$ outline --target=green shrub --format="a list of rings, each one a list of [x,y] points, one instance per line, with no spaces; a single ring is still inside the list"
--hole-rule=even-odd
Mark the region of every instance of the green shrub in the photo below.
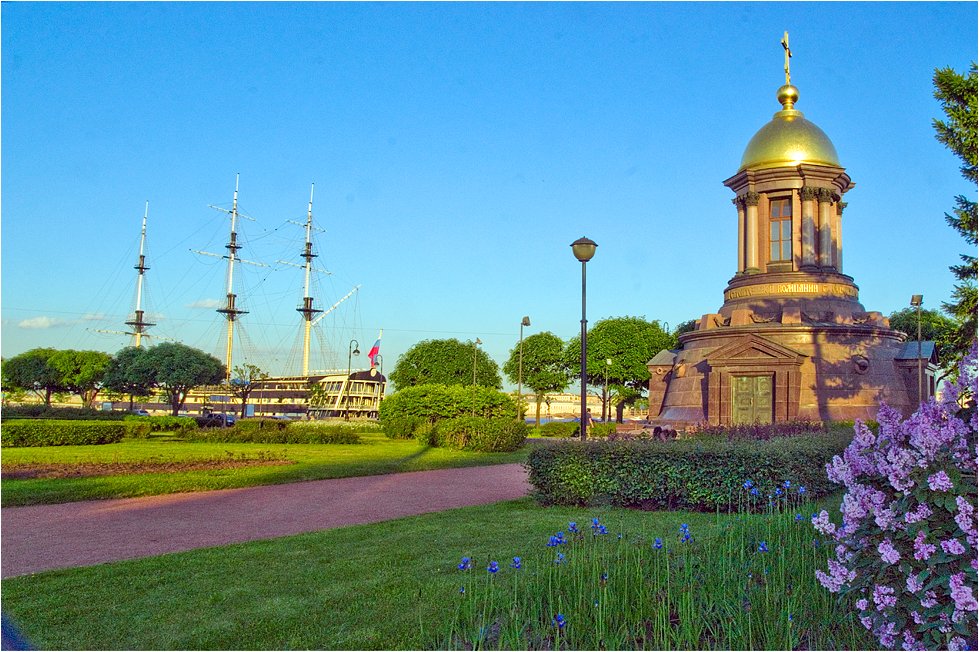
[[[0,447],[20,447],[105,444],[119,442],[126,434],[126,426],[123,421],[64,420],[37,419],[33,420],[14,420],[6,422],[0,432]]]
[[[144,439],[149,437],[153,430],[152,425],[147,417],[137,417],[136,419],[128,420],[124,420],[123,423],[125,430],[125,436],[131,438],[139,438]]]
[[[577,437],[579,434],[579,424],[575,422],[560,422],[552,421],[541,425],[540,430],[541,437],[549,437],[562,438]]]
[[[15,419],[32,419],[85,420],[111,421],[124,419],[129,413],[114,411],[103,411],[92,408],[80,407],[47,407],[43,404],[30,404],[4,407],[0,416],[4,421]]]
[[[277,431],[286,429],[290,422],[286,420],[260,417],[261,418],[250,418],[238,420],[232,428],[233,431],[242,432],[252,432],[260,430],[270,430]]]
[[[149,432],[174,432],[180,434],[185,434],[189,431],[198,428],[197,424],[194,418],[185,416],[184,417],[167,415],[155,416],[149,416],[125,415],[124,422],[128,425],[134,423],[141,423],[148,424],[149,428],[144,435],[134,435],[130,434],[126,436],[148,436]]]
[[[423,423],[429,423],[424,417],[418,416],[391,416],[382,422],[384,434],[388,437],[394,439],[409,439],[413,437],[416,429]]]
[[[617,424],[613,422],[609,422],[607,423],[598,423],[593,425],[589,434],[592,437],[607,437],[615,434]]]
[[[420,419],[413,429],[413,436],[417,441],[427,444],[425,445],[435,446],[437,445],[436,434],[436,424],[426,420]]]
[[[521,446],[527,436],[529,428],[525,422],[503,417],[489,418],[468,416],[442,420],[434,426],[432,438],[435,446],[483,452],[507,452],[515,450]]]
[[[200,430],[190,434],[188,437],[196,441],[246,443],[288,444],[362,444],[358,431],[361,427],[356,424],[331,423],[314,421],[294,422],[280,421],[284,427],[269,426],[265,427],[247,425],[243,428],[238,428],[239,424],[261,421],[249,419],[238,423],[233,427]],[[278,421],[269,419],[263,421]]]
[[[511,418],[516,414],[516,403],[511,396],[491,387],[429,384],[407,387],[384,399],[379,410],[379,419],[387,436],[394,438],[406,438],[409,431],[413,437],[421,420],[434,424],[441,420],[469,416],[492,418],[500,417]]]
[[[826,477],[825,466],[834,455],[841,454],[852,438],[852,434],[829,433],[822,435],[772,439],[767,441],[699,441],[693,438],[670,441],[587,442],[567,441],[535,446],[528,458],[529,479],[535,488],[537,497],[542,503],[588,505],[609,504],[647,509],[705,510],[767,507],[769,494],[788,480],[792,483],[790,494],[803,485],[809,498],[817,498],[832,492],[835,488]],[[761,490],[759,496],[752,496],[742,486],[748,479]]]

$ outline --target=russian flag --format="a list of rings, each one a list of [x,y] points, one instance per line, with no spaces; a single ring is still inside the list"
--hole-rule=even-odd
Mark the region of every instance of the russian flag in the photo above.
[[[372,370],[376,365],[376,358],[378,355],[380,350],[381,338],[383,333],[383,329],[381,329],[377,339],[370,350],[368,356]]]

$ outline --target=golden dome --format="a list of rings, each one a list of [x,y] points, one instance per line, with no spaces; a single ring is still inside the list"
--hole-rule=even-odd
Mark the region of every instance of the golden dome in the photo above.
[[[829,138],[819,127],[804,118],[803,113],[793,108],[799,96],[798,88],[788,84],[779,88],[777,96],[784,109],[774,114],[773,119],[759,130],[749,142],[744,152],[739,170],[793,166],[804,163],[841,167],[836,150]]]

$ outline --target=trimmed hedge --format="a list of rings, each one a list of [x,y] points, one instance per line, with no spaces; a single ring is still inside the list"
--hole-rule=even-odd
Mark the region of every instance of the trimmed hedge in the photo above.
[[[356,424],[341,424],[311,421],[307,422],[291,422],[269,419],[248,419],[236,423],[234,427],[209,430],[200,430],[190,433],[188,438],[195,441],[216,442],[283,444],[360,444],[362,441],[357,431],[364,429]]]
[[[116,411],[105,411],[83,407],[48,407],[43,404],[24,404],[4,407],[0,417],[4,421],[16,419],[44,419],[67,420],[91,420],[104,421],[123,420],[129,413]]]
[[[0,447],[23,447],[106,444],[119,442],[127,433],[126,423],[118,421],[66,420],[36,419],[32,420],[12,420],[5,423],[0,431]]]
[[[530,429],[525,422],[507,418],[460,417],[439,421],[433,428],[428,443],[434,446],[482,452],[507,452],[516,450],[522,445]]]
[[[852,438],[852,433],[831,433],[823,435],[774,439],[769,441],[703,441],[684,439],[669,441],[591,442],[563,441],[533,447],[526,464],[538,500],[544,504],[585,505],[608,504],[654,510],[664,509],[709,511],[767,507],[769,494],[788,480],[792,483],[789,493],[796,496],[797,487],[804,486],[809,497],[819,498],[837,489],[826,477],[825,466],[834,456],[842,453]],[[742,486],[749,478],[760,491],[759,497],[751,496]]]
[[[427,384],[405,388],[384,399],[379,410],[379,419],[387,436],[391,438],[406,438],[417,437],[416,433],[424,422],[434,424],[441,420],[469,416],[489,418],[514,418],[518,409],[512,396],[490,387],[478,386]]]
[[[152,432],[174,432],[180,434],[185,434],[190,431],[197,429],[197,423],[193,417],[167,416],[148,416],[127,415],[124,419],[124,423],[135,431],[126,434],[131,437],[146,437]],[[141,424],[147,426],[145,429]]]

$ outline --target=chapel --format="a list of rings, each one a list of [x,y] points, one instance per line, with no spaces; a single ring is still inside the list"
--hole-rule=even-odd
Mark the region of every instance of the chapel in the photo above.
[[[854,186],[828,136],[796,107],[801,93],[790,81],[788,35],[782,42],[785,52],[785,83],[775,94],[781,109],[749,140],[736,173],[722,183],[734,192],[732,217],[736,214],[736,272],[726,285],[720,310],[701,316],[695,330],[679,336],[679,350],[664,350],[649,360],[649,421],[673,427],[703,423],[718,425],[806,420],[829,421],[875,418],[882,401],[908,415],[934,392],[937,358],[933,342],[906,342],[905,334],[891,329],[882,313],[866,310],[859,300],[858,286],[844,272],[843,223],[845,196]]]

